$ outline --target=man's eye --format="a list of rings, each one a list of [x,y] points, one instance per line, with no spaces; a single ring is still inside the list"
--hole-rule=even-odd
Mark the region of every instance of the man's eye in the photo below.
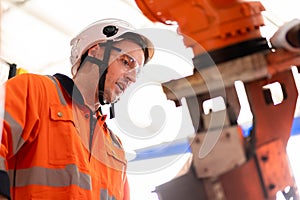
[[[123,55],[124,56],[120,56],[120,58],[119,58],[122,64],[128,68],[128,69],[132,69],[136,67],[136,63],[133,58],[131,58],[127,56]]]
[[[121,58],[121,62],[125,65],[129,66],[129,61],[125,58]]]

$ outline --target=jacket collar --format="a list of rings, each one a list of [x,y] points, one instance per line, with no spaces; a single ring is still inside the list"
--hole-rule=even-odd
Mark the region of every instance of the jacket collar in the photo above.
[[[79,90],[77,86],[75,85],[73,80],[67,76],[59,73],[58,73],[53,76],[59,81],[59,82],[64,89],[70,97],[71,99],[76,101],[78,103],[82,105],[84,105],[84,100],[82,95]]]

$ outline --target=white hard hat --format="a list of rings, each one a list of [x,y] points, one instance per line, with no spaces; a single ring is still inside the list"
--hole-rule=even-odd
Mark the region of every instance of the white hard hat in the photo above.
[[[134,33],[137,38],[132,38],[132,36],[128,38],[138,43],[143,42],[143,48],[145,56],[145,63],[147,63],[152,57],[154,53],[154,49],[153,45],[149,39],[142,35],[135,32],[135,28],[127,22],[123,20],[112,18],[100,20],[93,23],[88,26],[83,30],[74,38],[70,41],[71,49],[71,54],[70,59],[72,66],[72,72],[73,76],[77,72],[80,62],[82,55],[90,48],[96,44],[117,38],[122,38],[122,35],[128,32]],[[124,39],[129,37],[124,37]]]

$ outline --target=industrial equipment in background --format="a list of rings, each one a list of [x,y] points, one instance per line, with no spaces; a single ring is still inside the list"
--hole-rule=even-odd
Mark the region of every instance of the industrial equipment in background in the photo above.
[[[260,28],[265,25],[262,13],[265,9],[263,5],[257,1],[219,0],[171,0],[167,1],[151,0],[135,0],[144,15],[152,21],[171,25],[175,23],[178,25],[178,33],[182,35],[184,43],[187,48],[192,48],[194,55],[193,59],[194,71],[193,75],[163,83],[164,92],[169,100],[175,101],[178,106],[182,98],[186,99],[196,134],[189,139],[193,155],[190,167],[181,175],[166,183],[155,188],[160,200],[180,200],[184,199],[195,200],[203,199],[210,200],[271,200],[276,199],[277,192],[281,192],[286,199],[299,200],[298,191],[290,165],[286,150],[294,117],[298,93],[291,67],[300,65],[300,20],[293,20],[279,28],[270,40],[263,37]],[[235,86],[235,81],[241,81],[244,85],[253,117],[252,128],[248,136],[243,134],[237,118],[241,109],[239,98]],[[203,111],[203,102],[221,97],[226,108],[221,110],[212,109],[208,114]],[[271,88],[274,84],[279,86],[282,98],[276,102]]]
[[[17,67],[18,66],[14,63],[11,63],[2,58],[0,58],[0,67],[1,65],[0,72],[0,84],[4,83],[7,80],[14,77],[14,76],[25,73],[29,73],[28,72],[26,69]]]

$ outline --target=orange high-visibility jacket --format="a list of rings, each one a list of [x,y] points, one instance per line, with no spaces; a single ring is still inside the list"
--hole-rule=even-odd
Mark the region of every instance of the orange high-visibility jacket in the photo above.
[[[22,74],[8,80],[5,85],[6,89],[3,127],[0,154],[0,194],[8,196],[9,192],[7,180],[7,173],[9,178],[11,198],[16,200],[37,199],[61,200],[74,199],[120,200],[129,199],[129,190],[127,181],[125,153],[118,138],[106,127],[105,116],[100,114],[96,118],[94,114],[85,104],[82,96],[72,80],[65,75],[57,74],[53,76],[49,76],[30,74]]]

